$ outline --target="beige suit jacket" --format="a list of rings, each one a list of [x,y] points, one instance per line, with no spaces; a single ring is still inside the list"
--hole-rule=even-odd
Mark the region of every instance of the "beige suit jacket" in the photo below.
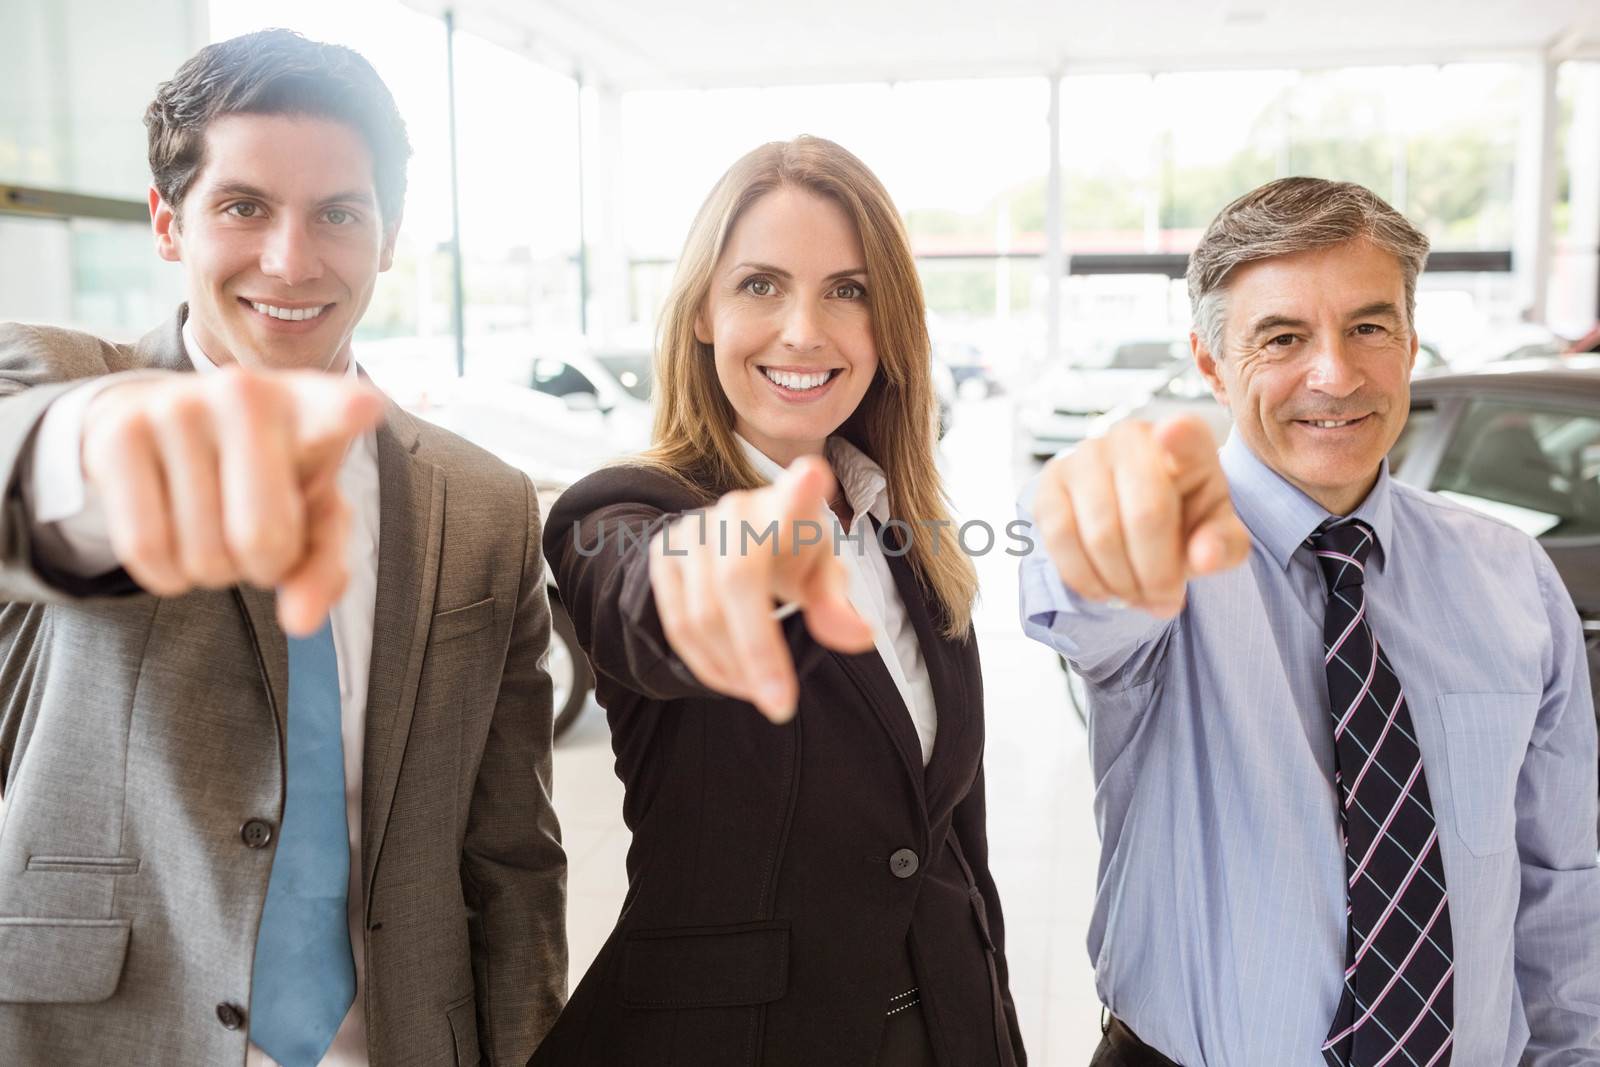
[[[34,558],[20,488],[29,443],[49,403],[81,379],[134,368],[192,370],[180,341],[184,311],[131,347],[48,328],[0,324],[0,796],[0,1064],[244,1064],[248,1029],[228,1016],[249,1006],[253,952],[274,851],[242,828],[256,820],[277,826],[284,798],[282,752],[288,658],[270,592],[242,587],[161,599],[140,592],[123,572],[88,581],[45,572]],[[473,446],[392,406],[377,436],[380,479],[380,551],[364,755],[362,838],[366,1020],[373,1065],[524,1064],[559,1012],[566,989],[565,862],[551,800],[551,685],[542,665],[550,629],[535,495],[526,477]]]

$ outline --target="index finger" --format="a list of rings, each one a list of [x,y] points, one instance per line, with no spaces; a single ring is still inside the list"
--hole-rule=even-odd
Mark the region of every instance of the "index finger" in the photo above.
[[[1205,480],[1215,472],[1220,473],[1217,444],[1209,425],[1198,416],[1186,415],[1166,420],[1155,427],[1155,438],[1166,454],[1169,471],[1180,494],[1187,495],[1203,484]]]
[[[228,550],[246,581],[263,588],[273,586],[295,567],[303,554],[305,531],[305,501],[296,477],[283,394],[262,375],[232,371],[209,386],[214,395],[212,435],[217,447],[222,496],[223,528]]]
[[[339,378],[324,372],[295,372],[283,376],[293,414],[293,437],[298,467],[303,476],[330,463],[339,463],[352,440],[379,425],[384,415],[384,398],[376,389],[362,382]]]
[[[791,719],[796,707],[798,685],[794,665],[782,637],[781,628],[773,613],[772,600],[766,589],[756,582],[734,580],[720,583],[728,632],[732,638],[734,659],[757,708],[772,721],[780,723]]]
[[[1250,533],[1234,510],[1225,480],[1208,498],[1196,499],[1185,507],[1186,549],[1188,572],[1194,576],[1210,574],[1230,569],[1244,562],[1249,555],[1251,543]]]
[[[1184,557],[1182,502],[1167,468],[1166,458],[1153,436],[1142,428],[1132,428],[1115,439],[1118,455],[1112,472],[1129,561],[1144,605],[1163,615],[1175,614],[1183,599]]]
[[[807,629],[818,642],[828,648],[845,653],[860,653],[870,650],[875,643],[872,628],[851,603],[848,596],[848,576],[843,563],[835,556],[828,554],[819,558],[815,567],[806,575],[796,599],[801,607]]]
[[[770,487],[778,499],[780,514],[784,523],[791,525],[798,520],[813,519],[820,516],[836,484],[833,473],[825,460],[818,456],[802,456],[794,461]]]
[[[347,550],[351,529],[351,511],[337,490],[330,486],[308,501],[305,553],[300,562],[279,584],[277,605],[280,626],[292,636],[309,636],[319,628],[341,596],[348,582]]]

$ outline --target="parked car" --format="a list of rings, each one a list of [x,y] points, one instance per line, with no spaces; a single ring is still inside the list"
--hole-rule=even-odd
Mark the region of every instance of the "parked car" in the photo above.
[[[446,379],[403,402],[408,409],[472,441],[534,477],[567,485],[617,456],[620,450],[606,432],[597,409],[574,409],[570,401],[518,385],[470,377]]]
[[[588,352],[580,350],[558,356],[547,355],[534,358],[529,383],[533,391],[560,399],[581,424],[576,440],[585,448],[608,458],[647,447],[651,428],[652,357],[648,349]]]
[[[1091,421],[1086,436],[1101,436],[1117,423],[1129,418],[1137,418],[1155,422],[1182,415],[1197,415],[1206,421],[1219,445],[1226,437],[1232,423],[1228,409],[1216,400],[1209,386],[1191,360],[1181,371],[1170,377],[1141,402],[1122,404]]]
[[[1600,692],[1600,356],[1575,355],[1531,361],[1493,362],[1469,371],[1431,373],[1413,381],[1410,418],[1389,456],[1392,476],[1506,521],[1538,539],[1551,558],[1577,608],[1584,631],[1592,683]],[[1073,677],[1068,691],[1082,715],[1082,685]]]
[[[975,345],[968,343],[935,343],[935,358],[943,362],[950,370],[957,394],[963,399],[984,399],[1002,392],[1001,382],[981,350]]]
[[[1121,406],[1094,420],[1086,436],[1097,436],[1105,433],[1110,427],[1127,418],[1138,418],[1154,422],[1185,414],[1197,415],[1207,421],[1220,447],[1231,427],[1231,417],[1227,409],[1215,400],[1208,384],[1190,359],[1181,372],[1175,374],[1160,386],[1142,403],[1133,403]],[[1425,376],[1444,370],[1446,366],[1437,349],[1424,341],[1419,347],[1418,357],[1413,372],[1414,376]]]
[[[957,395],[956,381],[951,369],[938,355],[932,357],[932,382],[937,402],[936,427],[937,440],[942,440],[953,424],[955,402]]]
[[[550,608],[552,625],[547,664],[547,670],[552,680],[554,718],[553,734],[556,739],[568,732],[581,716],[595,687],[595,675],[578,641],[574,625],[547,567],[546,572],[546,587]],[[557,483],[534,479],[542,523],[549,514],[551,507],[565,486]]]
[[[1554,357],[1567,353],[1571,343],[1541,324],[1531,323],[1517,323],[1492,330],[1475,342],[1451,348],[1449,352],[1449,364],[1458,369],[1472,369],[1491,362],[1516,361]]]
[[[1586,622],[1592,648],[1600,642],[1600,356],[1579,355],[1560,358],[1487,365],[1473,371],[1436,375],[1413,383],[1411,417],[1390,458],[1396,478],[1431,490],[1506,521],[1541,540]]]
[[[1111,410],[1142,402],[1182,368],[1188,356],[1187,345],[1179,339],[1125,340],[1098,351],[1081,363],[1057,369],[1038,384],[1038,399],[1019,410],[1018,423],[1025,451],[1036,459],[1045,459],[1089,436],[1093,423]]]

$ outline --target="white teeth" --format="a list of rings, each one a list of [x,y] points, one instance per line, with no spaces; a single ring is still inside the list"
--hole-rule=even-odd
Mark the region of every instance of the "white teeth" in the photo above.
[[[806,374],[762,368],[764,374],[775,383],[787,389],[795,391],[806,391],[817,388],[826,383],[830,377],[830,372]]]
[[[1329,420],[1312,420],[1312,425],[1321,428],[1335,428],[1347,425],[1357,420],[1343,420],[1339,421]]]
[[[252,308],[258,312],[276,318],[289,321],[301,321],[319,316],[329,305],[298,309],[284,308],[257,302],[251,302]]]

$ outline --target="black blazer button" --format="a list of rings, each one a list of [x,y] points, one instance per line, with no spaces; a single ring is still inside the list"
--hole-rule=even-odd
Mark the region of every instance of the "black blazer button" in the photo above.
[[[273,823],[258,819],[251,819],[244,823],[241,829],[241,837],[246,846],[253,849],[265,848],[272,840],[274,832]]]
[[[236,1031],[243,1026],[245,1019],[244,1012],[235,1005],[224,1002],[216,1006],[216,1014],[219,1021],[224,1028],[230,1031]]]
[[[898,878],[905,879],[914,875],[919,867],[919,859],[916,853],[910,849],[902,848],[893,853],[889,862],[891,872]]]

